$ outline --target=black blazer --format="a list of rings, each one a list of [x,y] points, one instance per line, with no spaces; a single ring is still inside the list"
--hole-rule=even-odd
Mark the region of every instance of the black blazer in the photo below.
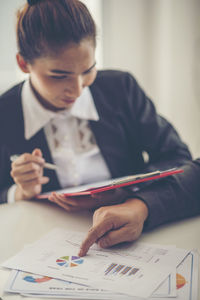
[[[99,121],[90,121],[90,125],[103,156],[111,173],[113,178],[145,171],[148,170],[163,169],[183,164],[186,161],[191,159],[190,153],[187,147],[181,140],[174,128],[163,118],[156,113],[155,108],[151,100],[146,96],[133,77],[128,73],[117,71],[99,71],[96,79],[90,88],[100,119]],[[46,140],[43,129],[29,140],[25,140],[24,135],[24,124],[21,99],[22,82],[5,93],[0,98],[0,202],[6,202],[8,188],[14,183],[10,175],[11,164],[9,157],[13,154],[20,154],[26,152],[31,152],[37,147],[41,149],[46,161],[52,162],[52,158]],[[43,186],[43,192],[59,189],[60,187],[55,171],[45,170],[45,175],[50,177],[49,183]],[[143,151],[147,152],[149,156],[149,162],[145,163],[143,157]],[[37,122],[37,115],[34,120]]]
[[[135,194],[135,197],[142,199],[147,205],[149,209],[149,215],[146,223],[145,224],[145,229],[150,229],[161,224],[182,219],[188,217],[194,216],[200,214],[200,158],[194,161],[190,161],[183,166],[184,173],[179,174],[171,176],[160,181],[154,183]]]

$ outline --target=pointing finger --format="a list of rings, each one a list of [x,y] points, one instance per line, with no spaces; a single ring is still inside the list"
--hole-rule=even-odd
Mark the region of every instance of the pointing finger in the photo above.
[[[78,256],[85,256],[91,246],[101,238],[104,234],[112,229],[112,223],[108,222],[106,224],[102,222],[97,225],[93,227],[89,230],[88,234],[85,239],[82,243],[79,252]]]

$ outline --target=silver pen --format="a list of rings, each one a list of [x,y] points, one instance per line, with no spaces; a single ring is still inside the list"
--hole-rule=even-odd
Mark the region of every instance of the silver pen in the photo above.
[[[45,162],[43,166],[43,167],[47,169],[56,170],[57,168],[57,166],[53,164]],[[13,162],[20,156],[16,154],[15,155],[11,155],[10,158],[11,161]]]
[[[131,182],[129,181],[134,181],[145,178],[153,176],[159,175],[162,173],[158,170],[155,171],[147,173],[140,174],[134,175],[126,176],[123,178],[118,180],[114,180],[112,183],[112,185],[116,185]]]

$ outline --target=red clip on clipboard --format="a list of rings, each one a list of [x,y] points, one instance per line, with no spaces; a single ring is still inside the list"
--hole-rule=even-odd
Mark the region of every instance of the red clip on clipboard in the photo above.
[[[96,193],[100,193],[106,191],[118,188],[127,186],[144,182],[152,180],[159,179],[175,174],[181,173],[184,172],[183,169],[178,169],[174,168],[168,170],[162,171],[158,171],[142,174],[135,175],[122,177],[118,179],[116,179],[110,180],[108,184],[96,187],[97,188],[94,187],[90,189],[74,192],[69,193],[65,193],[63,194],[67,197],[80,196],[84,196],[91,195]]]

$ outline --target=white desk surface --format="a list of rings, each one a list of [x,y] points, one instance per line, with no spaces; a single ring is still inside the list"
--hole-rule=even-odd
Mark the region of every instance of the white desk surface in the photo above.
[[[92,213],[86,211],[77,213],[69,213],[51,203],[29,202],[22,201],[14,204],[4,204],[0,205],[0,263],[4,261],[22,249],[25,244],[31,243],[37,240],[55,227],[61,227],[67,230],[81,231],[86,233],[92,224]],[[175,245],[180,248],[189,249],[198,249],[200,253],[200,216],[162,226],[148,233],[144,233],[140,238],[140,241],[149,243],[153,243],[167,245]],[[9,275],[9,271],[0,269],[0,296],[3,300],[40,299],[38,298],[25,298],[18,295],[3,294],[4,287]],[[200,285],[200,277],[199,279],[199,287]]]

